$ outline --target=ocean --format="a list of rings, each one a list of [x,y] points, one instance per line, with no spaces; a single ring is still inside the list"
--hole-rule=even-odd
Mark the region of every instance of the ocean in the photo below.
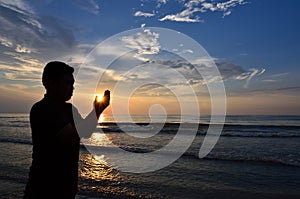
[[[132,116],[135,123],[129,122],[126,118],[116,125],[111,115],[105,115],[90,139],[83,139],[80,153],[79,170],[79,188],[78,199],[89,198],[234,198],[300,198],[300,116],[226,116],[226,121],[220,137],[211,152],[204,158],[198,158],[199,151],[209,125],[210,117],[206,116],[199,118],[190,117],[189,122],[185,124],[182,130],[187,132],[186,136],[191,136],[188,132],[192,126],[198,125],[196,135],[192,143],[182,155],[171,163],[154,171],[142,172],[127,172],[119,166],[120,162],[111,163],[114,155],[113,146],[131,154],[132,159],[120,158],[121,163],[130,163],[137,154],[147,154],[162,148],[173,140],[181,124],[179,115],[171,115],[164,124],[159,123],[159,115],[155,123],[151,123],[151,128],[147,128],[149,132],[140,132],[140,127],[148,127],[149,116],[137,115]],[[31,153],[32,147],[30,127],[28,114],[0,114],[0,198],[21,198],[28,175],[28,171],[31,163]],[[97,149],[97,155],[90,153],[89,148]],[[156,135],[151,134],[151,129],[155,130],[160,129]],[[147,164],[143,161],[136,165],[138,171],[140,165]],[[170,154],[166,153],[164,157],[169,158]],[[122,130],[124,126],[126,133]]]

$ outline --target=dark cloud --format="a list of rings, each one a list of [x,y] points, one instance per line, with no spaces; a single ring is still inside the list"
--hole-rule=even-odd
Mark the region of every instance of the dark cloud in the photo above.
[[[205,84],[215,82],[222,80],[224,81],[228,79],[246,80],[245,88],[249,83],[252,78],[265,72],[265,69],[260,69],[252,68],[247,70],[241,66],[233,63],[227,62],[219,62],[215,63],[219,73],[212,67],[208,65],[212,64],[206,62],[195,64],[191,64],[184,60],[166,60],[162,61],[152,61],[152,65],[156,63],[163,67],[163,66],[170,67],[175,69],[185,77],[190,84]]]
[[[21,49],[21,48],[26,49],[28,53],[32,55],[32,57],[37,57],[44,60],[65,54],[77,44],[73,32],[75,28],[65,22],[53,17],[45,16],[37,16],[33,13],[16,7],[11,6],[7,6],[4,4],[0,4],[0,35],[1,39],[11,42],[11,46],[0,45],[1,51],[4,52],[12,52],[26,53],[15,50],[18,48]],[[8,54],[4,55],[0,58],[9,61],[21,62],[18,60],[14,59],[14,57]]]
[[[247,72],[242,66],[227,62],[219,62],[221,63],[216,63],[217,67],[221,74],[224,81],[225,80],[234,77],[238,76],[246,72]]]
[[[72,53],[77,47],[77,43],[74,34],[76,27],[54,17],[46,16],[38,16],[29,9],[25,4],[19,5],[1,3],[0,4],[0,49],[1,53],[0,64],[2,65],[0,71],[5,79],[14,80],[36,81],[40,76],[44,64],[50,60],[59,59]]]

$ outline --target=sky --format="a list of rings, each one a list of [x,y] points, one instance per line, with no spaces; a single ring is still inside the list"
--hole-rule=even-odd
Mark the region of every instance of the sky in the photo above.
[[[0,112],[28,113],[32,105],[43,97],[45,91],[41,83],[41,74],[46,63],[53,60],[63,61],[76,68],[75,101],[79,109],[83,111],[91,106],[95,88],[90,78],[99,78],[99,71],[102,76],[96,90],[102,93],[106,88],[112,91],[112,103],[107,112],[123,113],[125,104],[133,114],[147,114],[153,104],[161,104],[168,113],[177,114],[184,108],[187,113],[195,110],[188,91],[191,87],[196,94],[201,113],[211,114],[211,95],[208,88],[210,84],[224,84],[226,95],[227,115],[251,115],[255,114],[272,115],[300,115],[299,59],[300,55],[300,12],[298,12],[300,1],[294,0],[283,1],[265,0],[84,0],[46,0],[42,1],[8,0],[0,0]],[[221,80],[206,71],[202,77],[195,75],[195,67],[201,72],[212,61],[219,70]],[[120,44],[107,43],[100,56],[99,52],[108,38],[115,38],[124,46],[132,51],[124,55],[120,54]],[[205,50],[200,53],[190,45],[184,45],[179,42],[187,42],[192,40]],[[102,64],[108,56],[120,56],[107,68]],[[164,51],[162,37],[170,46],[179,44],[168,51]],[[85,69],[94,75],[83,73],[82,66],[89,63],[90,67]],[[162,109],[153,107],[154,112],[161,113]],[[191,57],[190,64],[185,62],[185,57]],[[180,74],[190,84],[185,85]],[[123,31],[133,30],[130,36]],[[176,37],[176,31],[183,37]],[[157,29],[151,27],[164,28]]]

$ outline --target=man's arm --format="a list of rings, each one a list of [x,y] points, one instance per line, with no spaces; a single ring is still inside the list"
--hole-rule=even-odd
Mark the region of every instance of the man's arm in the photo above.
[[[93,132],[94,132],[96,127],[98,123],[98,120],[102,112],[109,106],[110,102],[110,91],[108,90],[107,89],[104,93],[103,99],[100,101],[97,100],[97,95],[94,102],[94,107],[93,109],[84,120],[78,121],[74,121],[76,126],[77,131],[80,137],[82,137],[86,138],[90,137]]]
[[[110,91],[106,90],[104,94],[103,99],[100,101],[97,100],[97,97],[95,98],[93,111],[91,111],[85,119],[82,118],[78,111],[75,107],[72,107],[73,116],[75,127],[76,129],[70,124],[67,125],[57,133],[57,137],[71,137],[71,136],[75,130],[77,130],[79,137],[89,138],[95,130],[97,126],[100,115],[109,105],[110,101]]]

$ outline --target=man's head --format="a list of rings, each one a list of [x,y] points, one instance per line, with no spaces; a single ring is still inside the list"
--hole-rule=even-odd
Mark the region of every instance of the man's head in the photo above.
[[[44,68],[44,69],[42,77],[42,82],[44,86],[47,91],[47,93],[50,97],[65,101],[66,101],[70,99],[73,93],[74,78],[73,77],[74,68],[62,62],[56,61],[50,61]]]

